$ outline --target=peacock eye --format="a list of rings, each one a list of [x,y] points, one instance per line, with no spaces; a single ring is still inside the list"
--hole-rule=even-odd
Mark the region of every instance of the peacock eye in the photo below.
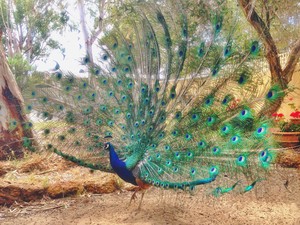
[[[110,146],[107,142],[105,145],[105,149],[109,149],[109,145]]]

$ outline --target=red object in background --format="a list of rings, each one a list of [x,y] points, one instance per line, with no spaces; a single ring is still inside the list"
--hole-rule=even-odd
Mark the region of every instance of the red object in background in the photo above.
[[[281,120],[284,116],[284,114],[282,113],[274,113],[273,112],[272,117],[275,117],[275,121],[277,121]]]
[[[273,117],[277,117],[278,114],[277,113],[273,113],[272,116]]]
[[[290,115],[291,117],[296,118],[300,118],[300,111],[294,111],[296,112],[292,112]]]
[[[280,113],[276,115],[278,116],[277,117],[281,118],[284,117],[284,114]]]

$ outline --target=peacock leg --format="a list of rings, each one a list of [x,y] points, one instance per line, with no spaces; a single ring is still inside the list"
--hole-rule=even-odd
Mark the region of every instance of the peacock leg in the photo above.
[[[145,188],[143,191],[142,189],[142,194],[140,202],[138,208],[139,211],[141,208],[142,203],[144,195],[146,191]]]
[[[139,187],[137,187],[134,192],[132,196],[131,197],[129,205],[130,205],[132,201],[137,199],[137,192],[141,190],[141,188]]]

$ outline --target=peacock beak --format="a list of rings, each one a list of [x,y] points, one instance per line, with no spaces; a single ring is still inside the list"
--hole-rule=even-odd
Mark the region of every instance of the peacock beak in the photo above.
[[[110,144],[109,143],[105,143],[104,146],[104,150],[109,150]]]

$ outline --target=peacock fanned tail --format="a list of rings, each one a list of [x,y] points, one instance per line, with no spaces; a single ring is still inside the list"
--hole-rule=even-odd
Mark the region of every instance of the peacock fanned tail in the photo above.
[[[225,15],[220,6],[210,14],[210,23],[203,26],[194,36],[190,36],[188,20],[184,7],[180,4],[165,3],[164,7],[151,3],[138,3],[126,10],[114,25],[109,21],[103,21],[106,27],[105,34],[99,41],[101,52],[98,64],[90,64],[88,55],[82,62],[89,65],[89,78],[81,78],[71,73],[59,71],[44,77],[44,82],[27,91],[25,96],[27,100],[26,110],[36,122],[25,124],[29,129],[33,123],[39,145],[79,165],[108,172],[115,172],[110,165],[108,152],[102,149],[108,135],[112,137],[110,141],[120,159],[124,161],[128,170],[145,183],[164,188],[192,190],[198,185],[206,184],[210,192],[217,196],[235,190],[246,192],[252,189],[256,183],[266,179],[270,168],[276,154],[272,151],[275,145],[270,134],[270,122],[262,110],[275,103],[284,94],[276,84],[270,87],[266,81],[255,72],[255,59],[261,49],[258,41],[252,41],[247,48],[239,46],[234,33],[237,21],[224,27]],[[25,137],[22,142],[25,147],[33,148],[33,141]]]

